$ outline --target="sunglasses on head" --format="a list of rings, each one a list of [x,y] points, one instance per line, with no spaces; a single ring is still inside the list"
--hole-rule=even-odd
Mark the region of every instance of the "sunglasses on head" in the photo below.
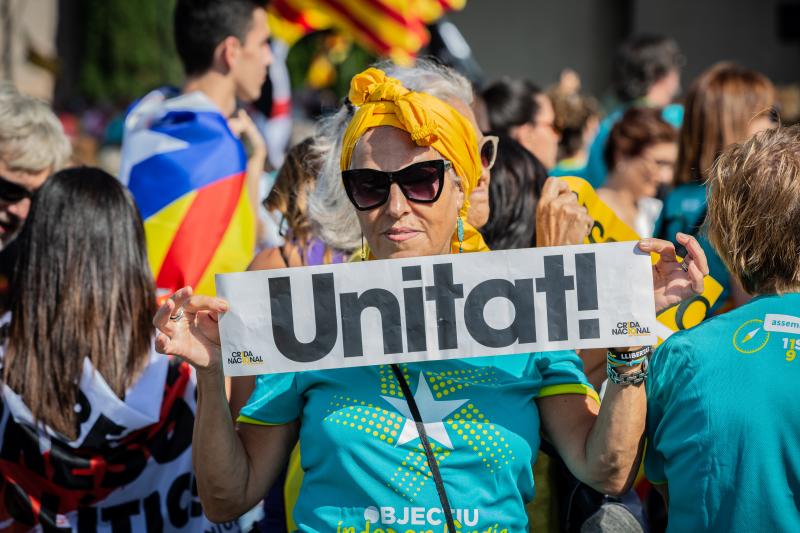
[[[486,169],[491,169],[495,163],[499,141],[499,137],[492,135],[486,135],[483,139],[479,148],[479,152],[482,166]]]
[[[445,173],[447,169],[452,168],[452,162],[445,160],[432,160],[415,163],[396,171],[389,172],[373,169],[354,169],[342,171],[342,176],[345,190],[350,200],[358,210],[370,210],[378,207],[388,200],[392,183],[396,183],[408,201],[420,203],[433,203],[437,201],[442,191]]]
[[[15,203],[27,198],[29,199],[33,197],[33,193],[27,189],[15,183],[0,175],[0,201],[7,203]]]

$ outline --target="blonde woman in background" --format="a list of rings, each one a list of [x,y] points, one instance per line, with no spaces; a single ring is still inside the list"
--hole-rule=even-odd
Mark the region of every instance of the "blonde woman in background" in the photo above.
[[[777,126],[778,118],[775,109],[776,93],[772,82],[761,73],[730,63],[720,63],[713,66],[698,77],[690,88],[686,98],[684,122],[679,135],[679,149],[675,177],[676,187],[666,198],[660,220],[656,224],[655,236],[669,240],[678,232],[697,236],[708,258],[711,276],[723,285],[723,292],[713,310],[740,305],[749,299],[736,280],[730,277],[724,264],[699,229],[706,218],[706,181],[708,173],[719,155],[727,146],[747,139],[756,133]],[[683,250],[679,243],[673,241],[680,254]]]

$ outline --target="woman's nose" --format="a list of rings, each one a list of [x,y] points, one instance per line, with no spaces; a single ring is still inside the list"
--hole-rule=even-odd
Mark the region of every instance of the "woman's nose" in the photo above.
[[[19,219],[24,220],[27,216],[30,208],[31,202],[27,197],[22,200],[12,203],[7,206],[7,211],[14,215]]]
[[[392,183],[390,187],[389,196],[387,203],[387,210],[389,214],[397,218],[408,212],[410,208],[407,199],[399,187],[396,183]]]

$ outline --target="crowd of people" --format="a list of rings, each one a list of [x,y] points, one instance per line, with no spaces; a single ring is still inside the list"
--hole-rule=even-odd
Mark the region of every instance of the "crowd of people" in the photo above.
[[[564,531],[800,531],[800,417],[792,391],[800,373],[800,126],[781,125],[774,86],[763,74],[732,63],[713,64],[680,96],[683,55],[670,38],[643,36],[623,44],[614,65],[620,106],[603,116],[598,101],[582,93],[576,74],[566,71],[557,85],[545,90],[528,80],[505,77],[479,88],[436,60],[420,59],[411,67],[381,61],[355,76],[339,109],[318,121],[313,135],[291,147],[270,178],[264,139],[240,104],[258,99],[271,59],[266,10],[253,0],[178,0],[174,17],[176,47],[187,74],[184,87],[143,94],[126,118],[119,175],[75,163],[61,124],[47,105],[4,85],[0,91],[0,245],[3,255],[0,427],[0,528],[4,531],[80,531],[523,532],[537,513],[557,516],[550,529]],[[566,176],[585,179],[622,224],[639,235],[638,250],[653,255],[653,299],[656,314],[702,296],[710,282],[723,288],[702,324],[670,334],[659,346],[560,351],[225,378],[218,321],[230,304],[214,295],[214,273],[592,243],[597,217],[575,192]],[[437,409],[430,390],[447,386],[448,393]],[[414,410],[438,412],[422,422]],[[549,493],[546,506],[534,497]]]

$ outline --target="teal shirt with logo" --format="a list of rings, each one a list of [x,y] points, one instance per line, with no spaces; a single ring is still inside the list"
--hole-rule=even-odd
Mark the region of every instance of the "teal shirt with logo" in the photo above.
[[[800,531],[800,409],[797,392],[800,380],[800,293],[762,296],[735,310],[713,318],[692,329],[674,334],[654,353],[647,385],[648,396],[646,474],[653,483],[668,483],[669,503],[669,531],[742,531]]]
[[[370,533],[442,532],[445,524],[435,486],[410,411],[389,365],[345,369],[259,376],[252,396],[241,412],[239,423],[278,424],[300,419],[300,453],[303,478],[293,516],[297,530],[305,532]],[[525,504],[535,496],[532,466],[538,454],[540,423],[535,399],[562,394],[576,394],[598,398],[583,374],[582,363],[574,351],[542,353],[400,364],[415,399],[437,458],[446,492],[462,533],[479,532],[505,533],[527,531]]]

